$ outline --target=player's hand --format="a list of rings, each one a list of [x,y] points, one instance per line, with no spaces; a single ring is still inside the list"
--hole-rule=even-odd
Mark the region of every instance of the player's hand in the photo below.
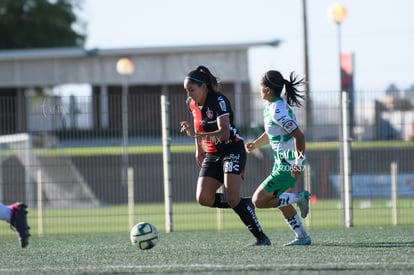
[[[295,163],[291,165],[291,173],[292,177],[296,179],[300,177],[302,173],[304,166],[304,162],[306,159],[306,157],[304,153],[297,154],[297,156],[295,152],[296,157],[295,159]]]
[[[195,137],[194,129],[192,128],[190,123],[187,121],[181,121],[180,124],[180,132],[185,132],[187,136],[191,137]]]
[[[245,150],[249,153],[253,151],[254,149],[255,151],[255,146],[253,142],[249,142],[245,144]]]
[[[302,166],[300,165],[291,165],[291,174],[293,178],[298,179],[301,175],[302,170]]]

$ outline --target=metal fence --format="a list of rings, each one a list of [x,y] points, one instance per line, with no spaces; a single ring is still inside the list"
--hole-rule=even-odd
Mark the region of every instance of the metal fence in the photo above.
[[[123,113],[122,95],[115,95],[106,99],[110,102],[108,110],[98,110],[94,96],[75,97],[27,96],[27,132],[17,133],[7,129],[16,120],[13,116],[18,108],[13,100],[7,97],[0,97],[2,134],[0,138],[0,202],[26,201],[34,214],[30,216],[33,230],[39,233],[71,233],[98,227],[102,231],[119,231],[136,221],[146,219],[155,220],[162,225],[173,221],[174,230],[189,230],[206,229],[197,226],[207,219],[212,228],[234,228],[229,221],[236,215],[219,213],[215,210],[195,205],[194,198],[198,169],[195,163],[193,140],[179,133],[179,121],[192,119],[185,105],[185,94],[167,95],[168,111],[168,147],[171,158],[165,163],[165,148],[162,141],[162,123],[163,111],[160,94],[129,95],[126,104],[128,111]],[[377,93],[360,93],[353,106],[352,129],[352,191],[355,226],[362,225],[414,224],[412,212],[414,205],[414,115],[411,101],[400,97],[383,95]],[[310,188],[312,195],[311,215],[305,220],[309,226],[341,226],[341,198],[339,146],[340,120],[339,96],[332,92],[314,92],[312,99],[312,124],[306,125],[308,166],[305,175],[299,179],[296,189]],[[273,161],[269,146],[253,154],[249,154],[242,194],[249,197],[271,170]],[[252,94],[251,110],[242,109],[238,106],[233,106],[236,115],[241,112],[250,112],[252,120],[238,127],[245,139],[253,139],[262,132],[262,109],[264,105],[258,94]],[[258,210],[258,215],[266,226],[272,227],[285,226],[274,221],[274,210]],[[165,172],[170,171],[169,179],[172,208],[164,207],[166,197]],[[295,109],[299,122],[306,120],[303,109]],[[81,216],[86,220],[78,226],[70,226],[79,222]],[[56,229],[57,224],[67,223],[64,228]],[[220,217],[210,221],[210,215]],[[238,221],[234,227],[242,227]],[[173,219],[169,220],[168,214],[172,214]],[[0,227],[0,235],[5,233]]]

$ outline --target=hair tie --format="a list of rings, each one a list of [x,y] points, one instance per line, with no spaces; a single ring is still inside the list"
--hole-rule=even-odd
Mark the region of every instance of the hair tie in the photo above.
[[[204,82],[196,78],[188,76],[186,76],[186,79],[188,79],[201,84],[202,83]]]

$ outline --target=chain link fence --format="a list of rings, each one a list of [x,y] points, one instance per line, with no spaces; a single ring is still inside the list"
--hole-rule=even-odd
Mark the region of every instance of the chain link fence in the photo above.
[[[163,159],[161,98],[160,93],[129,94],[127,102],[128,112],[124,112],[121,93],[105,97],[106,105],[99,104],[104,99],[94,96],[28,96],[24,110],[27,131],[19,132],[15,126],[18,120],[14,114],[20,109],[13,98],[0,96],[0,201],[7,203],[22,201],[28,203],[31,211],[30,222],[34,232],[41,230],[38,234],[89,232],[110,232],[123,231],[133,222],[145,219],[158,222],[161,228],[166,222],[164,165],[169,165],[171,190],[173,230],[225,229],[240,228],[240,222],[231,223],[234,215],[230,212],[219,213],[215,210],[199,206],[195,202],[195,191],[198,169],[194,159],[194,145],[193,140],[179,133],[179,121],[192,119],[185,105],[185,92],[168,94],[168,109],[170,161],[166,164]],[[412,212],[414,207],[414,142],[414,111],[412,99],[384,94],[361,92],[355,98],[351,120],[352,150],[352,189],[354,216],[354,225],[414,224]],[[306,186],[311,192],[311,214],[306,220],[308,226],[341,226],[340,141],[340,118],[339,97],[333,92],[316,92],[312,94],[311,119],[306,119],[303,109],[294,109],[306,135],[308,167],[307,175],[299,179],[296,189],[301,190]],[[242,196],[250,196],[272,168],[273,160],[270,147],[265,147],[253,155],[249,153]],[[233,105],[235,115],[249,113],[249,121],[239,121],[239,130],[246,140],[253,139],[262,133],[262,111],[264,104],[259,94],[251,94],[249,107]],[[265,227],[273,228],[284,225],[275,221],[274,210],[258,210],[258,215]],[[131,170],[127,179],[122,176],[126,164]],[[0,228],[0,234],[6,234],[4,228]],[[304,121],[312,121],[309,126]],[[122,123],[126,117],[127,124]]]

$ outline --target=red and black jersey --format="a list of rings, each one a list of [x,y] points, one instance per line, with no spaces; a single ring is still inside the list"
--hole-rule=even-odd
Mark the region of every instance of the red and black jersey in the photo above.
[[[233,113],[230,102],[224,95],[218,92],[213,92],[209,91],[207,95],[206,100],[203,106],[200,106],[190,98],[187,99],[188,106],[193,116],[196,132],[201,133],[206,133],[218,130],[217,119],[218,118],[225,115],[230,115],[230,123],[229,127],[230,131],[230,137],[228,141],[222,142],[211,139],[203,139],[202,143],[205,152],[212,153],[219,151],[226,148],[233,142],[237,142],[244,139],[239,134],[233,123]]]

